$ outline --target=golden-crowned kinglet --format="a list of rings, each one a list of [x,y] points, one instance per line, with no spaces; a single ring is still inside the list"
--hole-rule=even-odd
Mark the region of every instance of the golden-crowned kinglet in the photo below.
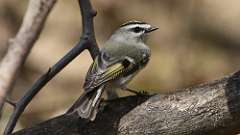
[[[80,98],[75,103],[70,109],[68,113],[72,113],[77,112],[81,118],[89,119],[93,121],[95,118],[98,111],[98,108],[103,91],[115,90],[119,88],[123,89],[127,89],[126,85],[139,71],[145,67],[149,60],[150,54],[150,49],[145,43],[148,33],[158,29],[158,28],[152,26],[147,23],[140,21],[131,21],[121,25],[111,36],[107,41],[101,50],[100,54],[96,57],[94,61],[88,71],[84,85],[84,92]]]

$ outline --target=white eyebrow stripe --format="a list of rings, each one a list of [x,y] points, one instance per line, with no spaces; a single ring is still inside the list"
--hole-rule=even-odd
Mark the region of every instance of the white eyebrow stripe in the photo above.
[[[124,26],[123,28],[127,29],[131,29],[137,27],[146,28],[150,28],[152,26],[148,24],[132,24],[130,25]]]

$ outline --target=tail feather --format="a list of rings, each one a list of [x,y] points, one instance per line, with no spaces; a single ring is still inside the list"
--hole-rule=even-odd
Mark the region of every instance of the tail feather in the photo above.
[[[98,111],[98,108],[103,91],[104,85],[103,85],[90,92],[84,92],[83,94],[74,104],[67,112],[67,114],[71,114],[77,112],[80,117],[83,118],[89,119],[93,121],[95,118]]]

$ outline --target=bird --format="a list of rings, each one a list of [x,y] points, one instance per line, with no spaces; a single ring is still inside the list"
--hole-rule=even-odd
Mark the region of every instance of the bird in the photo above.
[[[104,91],[107,91],[108,95],[116,96],[116,90],[118,89],[127,90],[135,93],[132,89],[127,88],[127,84],[131,81],[134,76],[146,66],[149,61],[151,54],[150,48],[146,45],[146,41],[149,34],[150,33],[158,29],[157,27],[154,27],[147,23],[146,22],[133,20],[134,21],[129,21],[119,26],[117,30],[116,29],[107,41],[106,41],[99,54],[94,60],[89,69],[86,76],[83,88],[84,90],[83,94],[78,99],[67,112],[67,114],[71,114],[77,112],[78,116],[82,118],[94,121],[98,112],[99,108],[99,104]]]

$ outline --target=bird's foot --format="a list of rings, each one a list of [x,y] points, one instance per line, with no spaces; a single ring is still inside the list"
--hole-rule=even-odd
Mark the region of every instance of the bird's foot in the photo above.
[[[146,91],[139,91],[138,93],[138,91],[127,88],[124,88],[124,90],[128,91],[135,94],[139,96],[146,96],[150,94]]]
[[[139,92],[141,95],[151,95],[146,91],[143,90]]]

